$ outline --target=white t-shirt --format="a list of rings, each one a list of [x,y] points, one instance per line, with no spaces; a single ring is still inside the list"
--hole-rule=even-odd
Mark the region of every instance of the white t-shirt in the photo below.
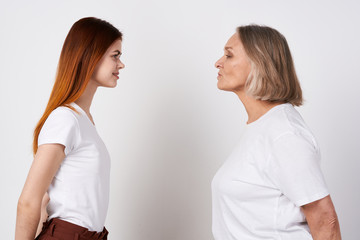
[[[50,143],[58,143],[65,146],[65,154],[66,156],[48,189],[50,200],[47,209],[50,218],[58,218],[87,228],[91,231],[102,232],[107,214],[109,196],[110,160],[108,152],[95,127],[86,114],[77,104],[70,103],[79,113],[79,114],[67,107],[59,107],[52,111],[42,127],[38,140],[38,145]]]
[[[247,125],[245,132],[237,146],[216,174],[212,182],[213,218],[212,230],[216,240],[271,240],[301,240],[312,239],[309,229],[304,216],[300,209],[301,206],[325,197],[329,194],[320,168],[320,154],[318,146],[313,136],[300,115],[291,104],[282,104],[274,107],[256,121]]]

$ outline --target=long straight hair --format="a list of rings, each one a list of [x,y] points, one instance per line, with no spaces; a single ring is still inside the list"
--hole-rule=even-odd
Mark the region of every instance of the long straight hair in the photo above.
[[[59,61],[54,85],[46,108],[42,116],[36,126],[34,131],[33,146],[33,154],[36,154],[38,147],[38,136],[47,118],[53,110],[60,106],[66,106],[72,108],[69,104],[77,100],[83,93],[93,73],[96,66],[110,45],[118,39],[122,40],[122,33],[116,28],[108,22],[103,20],[92,17],[83,18],[74,23],[69,32],[65,40],[61,53]]]

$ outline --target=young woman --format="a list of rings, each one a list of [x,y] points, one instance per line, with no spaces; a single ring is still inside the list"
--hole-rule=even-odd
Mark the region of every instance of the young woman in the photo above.
[[[42,117],[35,128],[33,144],[34,159],[18,203],[15,240],[23,240],[34,239],[41,215],[41,205],[47,205],[48,219],[37,239],[106,239],[108,233],[104,226],[108,206],[109,192],[110,157],[104,144],[97,132],[90,110],[93,97],[98,87],[116,87],[119,71],[125,66],[120,60],[122,44],[122,33],[108,22],[95,18],[83,18],[76,22],[70,30],[63,45],[54,86],[48,104]]]
[[[248,120],[245,132],[235,149],[216,174],[212,182],[213,202],[213,233],[216,240],[270,239],[293,240],[318,239],[337,240],[341,238],[337,216],[320,168],[320,154],[318,146],[312,134],[300,115],[293,107],[302,105],[302,92],[295,71],[289,47],[284,37],[277,30],[264,26],[250,25],[237,28],[237,32],[230,38],[225,46],[224,55],[214,65],[219,69],[217,87],[222,90],[234,92],[242,102],[248,115]]]

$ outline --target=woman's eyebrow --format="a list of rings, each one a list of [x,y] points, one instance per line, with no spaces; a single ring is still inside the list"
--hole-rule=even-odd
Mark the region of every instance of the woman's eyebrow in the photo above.
[[[116,52],[116,53],[121,55],[122,54],[119,50],[115,50],[112,52]]]

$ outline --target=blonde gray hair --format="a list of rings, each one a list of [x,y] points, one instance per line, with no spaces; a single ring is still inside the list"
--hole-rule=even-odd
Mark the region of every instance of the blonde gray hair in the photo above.
[[[303,102],[302,95],[302,91],[295,70],[290,50],[285,37],[276,30],[267,26],[251,25],[237,27],[237,32],[244,47],[246,53],[251,63],[251,71],[245,85],[248,94],[256,99],[272,102],[283,102],[290,103],[296,106],[300,106]]]

